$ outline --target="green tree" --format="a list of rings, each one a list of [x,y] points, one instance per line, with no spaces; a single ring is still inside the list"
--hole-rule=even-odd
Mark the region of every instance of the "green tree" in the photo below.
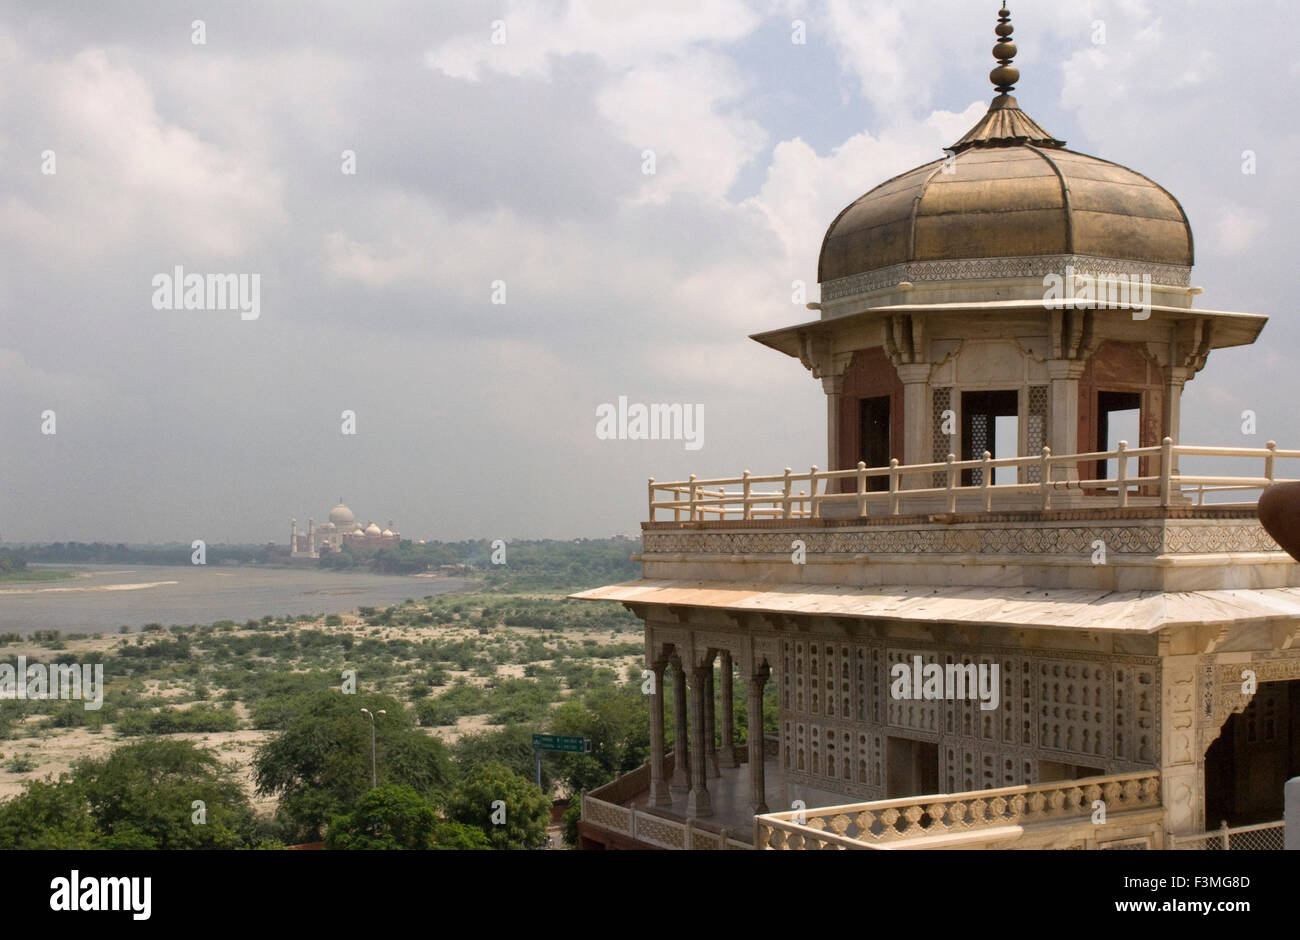
[[[395,850],[408,849],[486,849],[490,847],[486,837],[479,830],[440,819],[434,806],[414,789],[405,785],[386,784],[369,791],[360,798],[351,812],[335,817],[326,836],[326,847],[332,849]]]
[[[533,779],[535,775],[535,759],[532,743],[532,730],[526,726],[512,725],[499,730],[485,731],[462,736],[451,748],[452,756],[462,776],[468,775],[475,767],[494,762],[504,764],[517,774],[526,779]],[[544,755],[542,766],[542,787],[544,792],[550,793],[554,784],[549,767],[554,755]]]
[[[475,768],[454,790],[446,808],[447,816],[452,820],[482,830],[494,849],[533,849],[546,843],[550,806],[549,801],[538,787],[499,763],[488,763]]]
[[[641,693],[639,684],[597,690],[586,695],[580,703],[570,699],[554,711],[550,730],[555,734],[581,736],[591,741],[590,753],[556,755],[560,778],[571,793],[593,789],[611,780],[616,772],[631,772],[649,759],[649,698]]]
[[[371,724],[361,712],[363,707],[374,713],[378,776],[380,783],[406,784],[426,799],[437,801],[454,780],[454,768],[444,746],[412,725],[410,717],[398,700],[378,694],[344,694],[334,689],[302,694],[284,705],[283,732],[259,748],[254,760],[254,778],[259,795],[280,797],[280,814],[288,829],[301,841],[318,840],[329,821],[348,811],[371,786]]]
[[[462,824],[441,819],[433,805],[409,786],[388,784],[371,790],[361,797],[351,812],[334,818],[326,837],[326,847],[333,849],[427,849],[484,850],[491,847],[486,837],[480,830]]]
[[[250,803],[232,769],[223,766],[214,752],[183,740],[156,739],[120,747],[102,760],[84,759],[73,765],[72,777],[84,795],[93,824],[102,837],[100,847],[176,849],[236,848],[250,843],[255,819]]]
[[[77,850],[95,848],[99,834],[89,813],[89,806],[82,788],[65,773],[56,781],[29,781],[21,794],[0,804],[0,849]]]

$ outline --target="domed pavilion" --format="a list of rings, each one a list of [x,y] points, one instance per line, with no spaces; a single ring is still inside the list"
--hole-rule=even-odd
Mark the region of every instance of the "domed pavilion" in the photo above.
[[[1019,107],[1011,15],[1003,6],[995,30],[992,103],[985,117],[933,161],[869,189],[832,220],[820,249],[818,318],[753,337],[810,369],[827,394],[827,466],[744,471],[722,479],[649,480],[641,579],[574,596],[621,603],[645,621],[652,754],[645,766],[583,796],[583,847],[738,848],[1154,848],[1209,845],[1219,838],[1280,840],[1283,782],[1300,773],[1300,568],[1259,525],[1258,493],[1295,472],[1299,451],[1267,446],[1203,446],[1180,441],[1181,392],[1215,350],[1254,343],[1266,317],[1194,307],[1192,226],[1177,199],[1146,175],[1069,149]],[[777,722],[740,742],[732,719],[735,694],[745,696],[749,729],[762,728],[765,701]]]

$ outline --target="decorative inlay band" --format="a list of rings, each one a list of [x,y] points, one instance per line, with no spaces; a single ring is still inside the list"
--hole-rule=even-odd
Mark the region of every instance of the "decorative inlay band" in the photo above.
[[[1149,275],[1153,284],[1175,287],[1188,287],[1190,283],[1190,267],[1070,254],[909,262],[825,282],[821,286],[821,300],[825,302],[894,286],[903,281],[920,282],[1013,278],[1041,278],[1051,274],[1063,275],[1066,267],[1072,267],[1077,275],[1101,278],[1135,275]]]
[[[957,528],[948,526],[921,529],[819,530],[705,532],[643,532],[644,555],[665,554],[758,554],[789,555],[794,531],[810,554],[911,554],[1080,555],[1093,553],[1095,540],[1104,542],[1108,552],[1123,554],[1204,554],[1281,551],[1279,547],[1256,520],[1221,520],[1215,525],[1165,525],[1022,527]]]

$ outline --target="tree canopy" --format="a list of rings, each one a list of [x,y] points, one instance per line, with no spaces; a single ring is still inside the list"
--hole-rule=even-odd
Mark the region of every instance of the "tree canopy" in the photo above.
[[[546,830],[549,819],[550,802],[536,785],[521,777],[504,764],[488,763],[477,767],[456,787],[447,803],[447,815],[450,819],[481,830],[494,849],[534,849],[546,843],[548,837]]]
[[[437,801],[454,780],[454,768],[443,744],[414,727],[410,715],[395,698],[373,694],[345,694],[334,689],[305,693],[283,703],[283,732],[259,748],[254,760],[254,777],[258,794],[280,797],[280,814],[284,823],[303,841],[319,840],[329,821],[352,808],[371,785],[371,723],[360,710],[367,707],[375,716],[376,763],[379,783],[404,784],[426,799]]]
[[[177,849],[236,848],[256,842],[256,823],[250,803],[233,771],[222,764],[213,752],[183,740],[151,739],[117,748],[106,759],[82,759],[56,781],[29,781],[22,794],[0,805],[0,848],[53,849]]]
[[[329,827],[325,842],[329,849],[378,850],[461,849],[487,849],[491,846],[481,830],[458,823],[442,820],[433,804],[407,785],[385,784],[369,791],[359,799],[351,812],[335,817]]]

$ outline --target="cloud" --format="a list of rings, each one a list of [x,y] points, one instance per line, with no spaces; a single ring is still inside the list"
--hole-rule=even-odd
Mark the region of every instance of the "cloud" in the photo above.
[[[242,153],[219,146],[160,116],[148,80],[104,49],[85,49],[66,61],[33,61],[7,42],[0,46],[0,66],[19,86],[5,104],[6,125],[28,147],[21,162],[11,148],[4,159],[16,183],[0,217],[0,231],[39,256],[77,263],[111,252],[129,243],[165,245],[178,259],[187,252],[211,258],[232,258],[245,253],[264,228],[280,219],[280,181],[273,171]],[[45,150],[55,152],[56,174],[42,174],[38,156]]]
[[[530,0],[510,0],[503,15],[484,19],[481,30],[458,35],[439,44],[426,55],[426,65],[452,77],[479,82],[487,71],[519,77],[550,78],[553,59],[576,55],[594,57],[613,70],[632,69],[677,56],[699,42],[726,43],[741,39],[757,25],[759,18],[749,5],[739,0],[660,0],[652,5],[635,0],[571,0],[560,4]]]

